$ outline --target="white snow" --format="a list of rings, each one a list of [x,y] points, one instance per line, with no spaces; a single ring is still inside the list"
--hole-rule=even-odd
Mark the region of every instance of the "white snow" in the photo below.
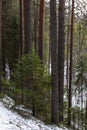
[[[15,104],[14,100],[7,96],[5,96],[2,100],[4,104],[4,106],[6,106],[8,108],[12,108]]]
[[[2,102],[0,102],[0,130],[69,130],[67,129],[59,128],[55,126],[47,126],[42,122],[41,121],[36,119],[36,120],[32,118],[30,119],[26,119],[21,116],[17,113],[11,110],[9,110],[4,106]]]

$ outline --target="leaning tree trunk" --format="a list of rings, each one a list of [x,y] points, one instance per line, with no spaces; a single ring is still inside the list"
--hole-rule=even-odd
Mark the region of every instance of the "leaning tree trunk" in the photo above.
[[[56,0],[50,0],[50,29],[51,33],[50,34],[51,48],[51,69],[52,73],[51,71],[52,79],[52,99],[51,106],[51,110],[52,114],[51,112],[52,120],[51,118],[52,123],[59,125],[58,124],[58,119],[59,115],[58,114],[59,110],[58,105],[58,76],[57,61],[57,48],[58,44],[57,37],[57,23],[56,8]]]

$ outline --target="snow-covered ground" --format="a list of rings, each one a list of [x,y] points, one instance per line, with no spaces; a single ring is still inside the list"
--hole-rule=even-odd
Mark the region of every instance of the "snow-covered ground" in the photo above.
[[[3,104],[4,103],[0,102],[0,130],[66,130],[68,129],[59,128],[55,126],[47,126],[42,122],[36,119],[36,120],[32,118],[30,119],[26,119],[22,117],[22,116],[15,112],[11,110],[6,108]]]

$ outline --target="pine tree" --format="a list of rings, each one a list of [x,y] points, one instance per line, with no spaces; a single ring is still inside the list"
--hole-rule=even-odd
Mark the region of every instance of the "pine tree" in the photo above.
[[[23,29],[23,0],[19,0],[19,4],[20,12],[20,37],[19,50],[19,57],[21,57],[23,53],[23,40],[24,42],[23,37],[24,36]]]
[[[26,54],[31,52],[32,50],[32,28],[31,21],[32,23],[31,19],[32,13],[31,15],[32,5],[32,0],[24,0],[23,3],[24,8],[23,6],[24,10],[24,53]]]
[[[70,41],[70,64],[69,69],[70,67],[69,74],[69,89],[68,102],[68,124],[70,127],[71,123],[71,113],[72,101],[72,97],[71,93],[72,89],[71,91],[72,81],[72,66],[73,62],[72,64],[73,58],[72,60],[73,56],[73,29],[74,25],[73,27],[74,23],[74,0],[72,0],[72,9],[71,22],[71,28]]]
[[[64,91],[64,51],[65,47],[64,49],[65,43],[65,26],[64,28],[65,24],[65,0],[59,0],[59,4],[58,15],[58,76],[59,84],[58,82],[59,92],[59,122],[63,121],[63,115],[64,103],[63,99]]]
[[[2,91],[2,84],[1,77],[2,65],[2,0],[0,0],[0,94]]]
[[[45,6],[44,8],[45,2],[45,0],[40,0],[40,9],[39,13],[40,11],[39,22],[39,56],[42,61],[43,61],[43,45],[44,39],[43,41],[44,31],[44,10]]]
[[[58,93],[58,76],[57,61],[57,48],[58,44],[57,39],[57,22],[56,7],[56,0],[52,1],[54,0],[51,0],[50,3],[50,32],[51,30],[50,34],[51,33],[50,37],[51,45],[51,67],[52,73],[51,71],[52,79],[52,100],[51,105],[52,119],[51,118],[52,122],[53,123],[54,123],[58,125],[58,116],[59,118],[58,112],[59,114],[58,98],[59,94]]]

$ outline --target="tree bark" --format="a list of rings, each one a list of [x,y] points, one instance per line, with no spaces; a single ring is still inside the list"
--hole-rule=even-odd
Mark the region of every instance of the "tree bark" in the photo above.
[[[65,20],[65,0],[59,0],[59,4],[58,15],[58,75],[59,85],[58,83],[59,91],[59,122],[63,121],[63,115],[64,103],[63,99],[64,89],[64,51],[65,47],[64,49],[65,45],[65,26],[64,28]]]
[[[19,58],[22,56],[23,52],[23,0],[19,0],[20,12],[20,37],[19,50]]]
[[[45,0],[40,0],[40,9],[39,13],[40,11],[39,22],[39,56],[42,61],[43,61],[43,45],[44,39],[43,41],[44,31],[44,10],[45,6],[44,8],[45,2]]]
[[[2,0],[0,0],[0,94],[2,91],[2,83],[1,78],[2,66]]]
[[[86,111],[86,115],[85,124],[85,130],[87,129],[87,92],[86,95],[86,109],[85,107]],[[87,90],[87,89],[86,88],[86,90]]]
[[[70,42],[70,64],[69,77],[69,89],[68,102],[68,124],[70,127],[71,123],[71,114],[72,100],[71,90],[72,78],[72,62],[73,58],[72,60],[73,56],[73,31],[74,17],[74,0],[72,0],[72,8],[71,21],[71,30],[70,39],[71,37]]]
[[[67,84],[66,84],[67,90],[68,90],[69,87],[70,0],[69,0],[69,3],[68,4],[69,4],[69,9],[68,9],[68,25],[67,25],[67,59],[66,59],[66,66],[68,67],[66,68],[66,80],[67,80]],[[67,91],[68,92],[68,91]]]
[[[32,23],[31,19],[31,15],[32,16],[31,12],[32,8],[31,10],[32,6],[32,0],[25,0],[23,1],[24,9],[24,53],[26,54],[31,52],[32,50],[32,28],[31,21]]]
[[[56,0],[50,0],[50,28],[51,34],[50,32],[51,37],[50,35],[51,47],[51,69],[52,73],[51,71],[52,79],[52,98],[51,107],[52,105],[51,109],[52,115],[51,119],[52,123],[56,124],[57,126],[58,124],[58,116],[59,118],[58,112],[59,114],[58,98],[59,94],[58,93],[58,71],[57,64],[58,66],[57,59],[57,50],[58,46],[57,35],[57,23],[56,8]]]

